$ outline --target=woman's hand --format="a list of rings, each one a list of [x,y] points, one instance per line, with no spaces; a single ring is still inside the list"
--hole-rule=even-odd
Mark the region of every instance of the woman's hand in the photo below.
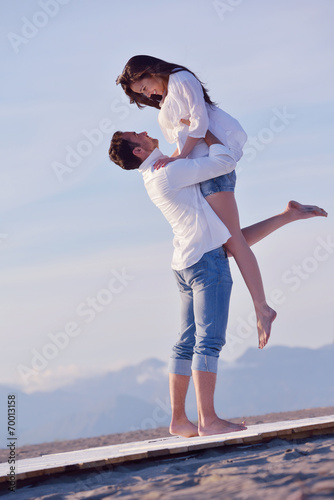
[[[154,165],[154,169],[157,170],[161,168],[161,167],[165,167],[168,163],[174,161],[178,159],[184,158],[184,156],[181,156],[180,154],[172,157],[165,156],[156,161]],[[190,121],[186,119],[180,119],[180,123],[181,122],[189,127],[190,125]],[[197,142],[198,139],[194,140]]]
[[[178,157],[171,157],[166,156],[159,158],[155,163],[154,165],[154,169],[157,170],[161,168],[166,166],[169,162],[172,162],[178,159]]]

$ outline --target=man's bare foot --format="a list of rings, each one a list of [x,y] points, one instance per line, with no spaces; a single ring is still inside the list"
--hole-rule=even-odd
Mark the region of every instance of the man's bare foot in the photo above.
[[[199,422],[198,431],[199,436],[207,436],[211,435],[242,431],[248,428],[243,424],[235,424],[231,422],[216,417],[215,419],[210,422],[206,422],[203,426]]]
[[[256,309],[257,321],[258,336],[259,342],[259,349],[263,349],[268,342],[270,336],[272,323],[276,319],[277,313],[271,308],[267,305],[266,305],[260,309],[258,308]]]
[[[183,419],[179,421],[172,421],[169,428],[169,431],[171,435],[175,435],[184,437],[188,438],[198,436],[198,430],[196,425],[195,425],[187,419]]]
[[[308,219],[309,218],[318,216],[327,217],[327,212],[321,208],[317,206],[311,205],[304,205],[292,200],[289,202],[287,207],[283,213],[288,215],[293,220]]]

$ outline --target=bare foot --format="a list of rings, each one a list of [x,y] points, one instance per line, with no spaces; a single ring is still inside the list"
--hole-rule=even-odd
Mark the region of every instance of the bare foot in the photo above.
[[[310,205],[304,205],[292,200],[288,204],[287,208],[285,209],[284,213],[289,215],[293,220],[307,219],[309,218],[318,216],[327,217],[327,212],[321,208],[316,206]]]
[[[172,421],[169,428],[169,431],[171,435],[175,435],[184,437],[188,438],[198,436],[198,430],[196,425],[195,425],[187,419],[183,419],[185,420],[176,421]]]
[[[270,336],[272,323],[276,319],[277,313],[267,305],[265,307],[260,309],[256,309],[257,320],[257,324],[259,343],[259,349],[263,349],[268,342]]]
[[[215,419],[210,422],[203,425],[199,424],[198,431],[199,436],[207,436],[211,435],[242,431],[248,428],[243,424],[235,424],[231,422],[216,417]]]

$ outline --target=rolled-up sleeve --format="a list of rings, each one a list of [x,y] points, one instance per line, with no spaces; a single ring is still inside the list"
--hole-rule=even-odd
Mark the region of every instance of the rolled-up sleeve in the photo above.
[[[180,159],[170,163],[164,168],[169,187],[171,189],[178,189],[205,181],[212,178],[232,172],[236,166],[236,160],[233,152],[223,145],[216,144],[209,147],[209,156],[195,159]]]
[[[186,71],[181,72],[176,74],[179,86],[179,90],[188,107],[190,116],[189,119],[190,123],[188,136],[195,138],[204,138],[209,126],[209,118],[201,84],[192,74]]]

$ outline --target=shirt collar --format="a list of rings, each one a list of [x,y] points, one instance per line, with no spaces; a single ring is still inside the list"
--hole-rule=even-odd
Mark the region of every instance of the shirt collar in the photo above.
[[[149,168],[154,162],[162,156],[163,156],[163,153],[157,148],[156,147],[153,151],[147,158],[140,166],[138,169],[139,172],[142,172]]]

